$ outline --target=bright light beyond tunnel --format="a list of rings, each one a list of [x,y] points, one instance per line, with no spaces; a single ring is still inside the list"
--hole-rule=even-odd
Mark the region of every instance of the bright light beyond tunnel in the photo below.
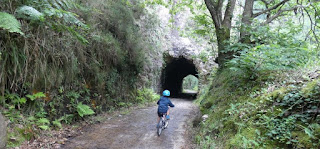
[[[183,79],[183,93],[198,92],[198,78],[192,75],[189,75]]]

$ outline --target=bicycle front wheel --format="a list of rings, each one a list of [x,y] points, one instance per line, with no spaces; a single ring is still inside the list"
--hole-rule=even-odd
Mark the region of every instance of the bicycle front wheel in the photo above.
[[[160,136],[162,131],[162,121],[161,119],[158,125],[157,132],[158,136]]]

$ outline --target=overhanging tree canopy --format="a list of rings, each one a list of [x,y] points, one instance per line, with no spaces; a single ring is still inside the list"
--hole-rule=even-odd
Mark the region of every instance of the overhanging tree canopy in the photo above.
[[[266,15],[265,20],[260,25],[265,25],[270,23],[274,20],[282,16],[291,14],[287,12],[293,12],[297,13],[298,10],[306,11],[310,18],[311,19],[307,8],[312,6],[316,12],[316,6],[314,6],[312,1],[303,0],[299,1],[287,0],[245,0],[244,2],[243,11],[242,15],[240,33],[240,42],[250,44],[250,32],[246,29],[251,26],[253,19],[261,15]],[[236,51],[231,51],[225,48],[229,45],[230,35],[232,26],[231,25],[233,18],[236,2],[236,0],[204,0],[207,7],[210,13],[215,27],[218,45],[218,56],[217,61],[220,66],[223,66],[226,60],[232,59],[234,54],[236,54]],[[254,5],[259,2],[259,5],[264,5],[264,9],[254,9]]]
[[[311,21],[310,30],[306,36],[313,38],[318,44],[318,37],[315,30],[319,28],[317,22],[320,22],[319,13],[320,5],[317,0],[202,0],[153,0],[146,0],[145,2],[150,4],[159,4],[170,8],[173,16],[180,10],[185,10],[181,7],[187,7],[192,10],[198,8],[196,5],[202,2],[205,2],[199,5],[205,5],[210,14],[211,19],[213,24],[217,41],[218,51],[218,56],[216,61],[222,68],[225,62],[233,58],[242,49],[237,49],[237,51],[229,49],[231,36],[232,35],[231,30],[235,28],[234,24],[236,19],[239,21],[240,27],[235,34],[239,36],[238,43],[249,44],[253,44],[254,42],[250,40],[251,34],[250,30],[255,30],[252,24],[255,20],[259,20],[260,24],[257,26],[265,26],[277,19],[284,18],[282,17],[296,15],[296,17],[303,20],[308,19],[310,23]],[[205,27],[210,27],[204,19],[207,15],[201,14],[205,17],[198,17],[200,24],[205,22]],[[207,30],[199,30],[199,33],[206,34]],[[236,16],[240,15],[240,21]],[[241,10],[241,12],[237,11]]]

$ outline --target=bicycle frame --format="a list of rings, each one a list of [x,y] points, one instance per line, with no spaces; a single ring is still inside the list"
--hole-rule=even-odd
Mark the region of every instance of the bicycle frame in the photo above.
[[[158,125],[160,126],[157,128],[157,132],[158,136],[160,136],[163,129],[165,129],[168,125],[168,120],[166,118],[166,113],[163,113],[162,117],[161,117]]]

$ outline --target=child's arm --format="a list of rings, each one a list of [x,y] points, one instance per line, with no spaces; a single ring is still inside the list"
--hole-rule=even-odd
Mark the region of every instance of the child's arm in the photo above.
[[[170,100],[169,101],[169,106],[171,107],[175,107]]]

